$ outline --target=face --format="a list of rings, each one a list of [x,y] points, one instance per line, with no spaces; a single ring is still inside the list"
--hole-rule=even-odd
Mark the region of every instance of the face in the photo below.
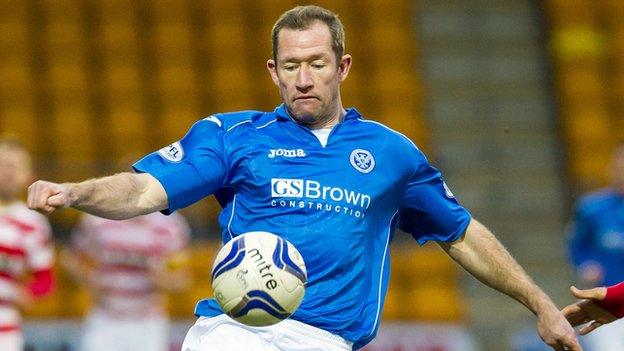
[[[281,96],[291,116],[298,122],[313,128],[320,128],[330,126],[338,122],[343,110],[339,91],[340,84],[347,76],[351,63],[351,55],[344,55],[339,63],[331,46],[331,36],[328,26],[321,22],[317,22],[305,30],[282,29],[278,36],[277,62],[270,60],[266,64],[274,82],[279,88]]]
[[[14,200],[32,179],[31,161],[27,152],[19,148],[5,145],[0,145],[0,200],[9,201]]]

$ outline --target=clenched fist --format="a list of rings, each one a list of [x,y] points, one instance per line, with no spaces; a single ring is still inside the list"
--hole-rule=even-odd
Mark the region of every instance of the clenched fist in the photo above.
[[[27,203],[29,208],[44,214],[49,214],[58,208],[67,207],[71,206],[70,193],[70,189],[68,185],[64,184],[59,184],[41,180],[38,180],[29,186]]]

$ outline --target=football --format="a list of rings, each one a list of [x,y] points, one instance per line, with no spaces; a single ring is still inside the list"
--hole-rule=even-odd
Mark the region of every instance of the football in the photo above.
[[[245,233],[231,240],[220,249],[215,259],[212,270],[212,287],[215,298],[225,313],[232,318],[241,323],[252,326],[266,326],[274,324],[288,317],[296,311],[304,296],[307,273],[304,261],[301,255],[293,245],[284,239],[271,233],[258,231]]]

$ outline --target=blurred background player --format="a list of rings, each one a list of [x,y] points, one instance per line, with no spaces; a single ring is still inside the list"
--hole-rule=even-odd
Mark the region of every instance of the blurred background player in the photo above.
[[[169,323],[165,303],[165,291],[182,291],[189,286],[189,272],[187,268],[190,231],[186,219],[177,213],[170,216],[155,213],[122,221],[109,220],[85,214],[71,235],[71,249],[63,253],[63,264],[73,277],[86,285],[94,303],[85,322],[80,351],[131,351],[135,350],[154,351],[169,351]]]
[[[47,218],[34,211],[28,209],[20,199],[21,192],[33,178],[33,173],[30,155],[24,146],[17,140],[6,138],[0,138],[0,349],[4,351],[19,351],[23,349],[24,343],[20,325],[21,323],[20,309],[27,308],[32,304],[34,298],[42,296],[50,292],[53,286],[53,249],[51,243],[51,230]]]
[[[612,181],[609,187],[585,195],[579,200],[571,230],[569,234],[569,251],[577,277],[578,283],[584,287],[596,287],[616,284],[624,280],[624,144],[620,144],[614,151],[611,168]],[[594,351],[624,350],[624,321],[618,321],[606,326],[587,336],[588,346]]]

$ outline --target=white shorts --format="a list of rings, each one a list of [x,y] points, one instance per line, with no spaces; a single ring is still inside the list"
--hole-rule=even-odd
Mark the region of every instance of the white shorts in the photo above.
[[[182,347],[182,351],[323,351],[352,351],[352,343],[338,336],[326,331],[294,320],[288,319],[272,326],[264,327],[250,327],[237,322],[225,315],[221,315],[213,317],[200,317],[188,331]]]
[[[21,331],[12,331],[8,332],[0,332],[0,350],[5,351],[23,351],[24,345],[24,339]]]
[[[98,311],[94,311],[86,319],[79,349],[81,351],[169,351],[169,322],[167,316],[155,315],[150,315],[148,319],[122,319],[114,317]]]

